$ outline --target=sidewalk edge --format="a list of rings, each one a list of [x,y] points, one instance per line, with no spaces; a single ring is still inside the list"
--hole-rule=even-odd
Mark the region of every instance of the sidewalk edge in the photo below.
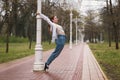
[[[106,75],[101,68],[99,64],[93,54],[90,48],[89,48],[91,52],[92,56],[96,63],[102,74],[105,80],[109,80],[108,79]],[[88,45],[88,47],[89,47],[89,46]]]

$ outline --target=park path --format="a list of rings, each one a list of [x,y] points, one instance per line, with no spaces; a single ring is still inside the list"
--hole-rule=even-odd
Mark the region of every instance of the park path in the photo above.
[[[105,75],[101,69],[98,63],[94,57],[89,47],[86,43],[80,43],[77,45],[73,45],[73,48],[71,49],[69,49],[69,45],[65,45],[65,46],[62,52],[58,58],[54,61],[53,62],[50,66],[49,70],[47,72],[41,71],[43,72],[33,72],[34,55],[32,56],[26,57],[22,59],[20,59],[6,63],[2,64],[0,64],[0,80],[107,80],[106,76]],[[45,63],[45,61],[53,50],[51,50],[43,52],[43,60]]]

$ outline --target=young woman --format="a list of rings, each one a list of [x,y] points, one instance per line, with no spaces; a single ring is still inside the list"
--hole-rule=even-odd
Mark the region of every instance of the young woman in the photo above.
[[[50,26],[50,30],[52,33],[52,42],[56,42],[56,48],[55,49],[50,56],[45,64],[44,70],[46,71],[46,69],[49,69],[49,66],[52,62],[61,52],[64,46],[66,40],[65,33],[62,27],[63,26],[58,25],[57,22],[58,24],[58,20],[57,16],[54,16],[50,19],[46,16],[43,14],[39,14],[39,13],[37,14],[41,16],[40,17],[46,21],[47,21],[47,22]]]

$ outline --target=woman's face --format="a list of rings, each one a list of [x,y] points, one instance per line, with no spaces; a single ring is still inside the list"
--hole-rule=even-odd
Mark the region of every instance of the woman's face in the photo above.
[[[58,19],[57,16],[54,16],[53,20],[51,20],[55,23],[58,23]]]

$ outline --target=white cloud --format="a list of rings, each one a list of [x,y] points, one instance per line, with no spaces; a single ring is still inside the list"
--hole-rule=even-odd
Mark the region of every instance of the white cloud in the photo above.
[[[96,1],[98,0],[94,1],[96,0],[83,0],[81,4],[81,8],[80,11],[84,13],[88,10],[90,9],[93,10],[98,10],[102,8],[106,5],[104,1],[100,0]]]

